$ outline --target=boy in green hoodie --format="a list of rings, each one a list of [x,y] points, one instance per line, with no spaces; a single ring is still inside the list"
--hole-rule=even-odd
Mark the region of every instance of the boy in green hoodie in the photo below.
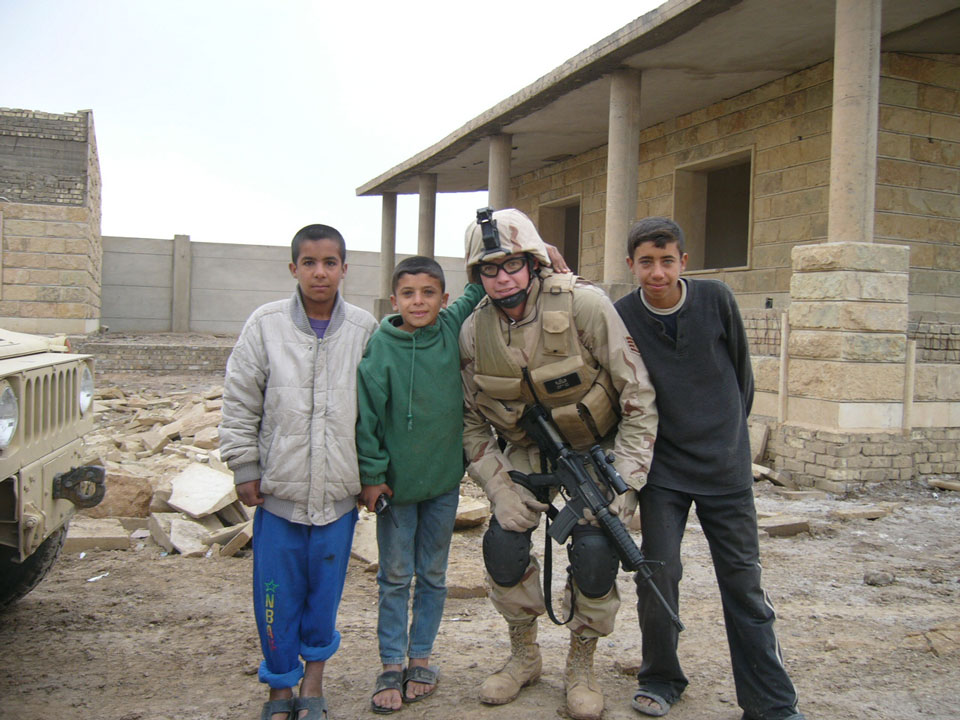
[[[369,342],[358,370],[358,416],[356,434],[362,489],[359,503],[372,512],[380,495],[389,496],[396,525],[389,516],[378,515],[379,587],[378,641],[383,671],[378,677],[371,703],[373,712],[390,713],[400,709],[402,702],[416,702],[435,692],[439,672],[428,664],[446,598],[445,574],[464,468],[462,449],[463,408],[458,337],[461,325],[485,293],[480,285],[469,283],[463,295],[447,309],[444,274],[439,264],[431,258],[416,255],[399,263],[393,273],[391,302],[398,314],[386,316]],[[415,573],[413,615],[408,634],[407,614],[410,586]]]

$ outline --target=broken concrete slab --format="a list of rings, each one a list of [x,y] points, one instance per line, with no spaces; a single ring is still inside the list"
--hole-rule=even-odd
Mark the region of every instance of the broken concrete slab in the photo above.
[[[940,489],[960,492],[960,482],[942,478],[930,478],[926,481],[930,487]]]
[[[74,516],[69,524],[63,551],[69,553],[87,551],[95,549],[105,550],[124,549],[129,549],[130,545],[129,533],[118,520],[111,518],[89,518],[81,516]]]
[[[796,490],[779,487],[776,490],[777,494],[785,499],[792,500],[825,499],[829,497],[827,493],[821,490],[814,489],[808,490]]]
[[[193,446],[206,450],[213,449],[219,447],[219,433],[217,425],[203,428],[196,433],[192,442]]]
[[[207,547],[202,540],[209,530],[202,524],[193,520],[180,518],[176,518],[171,521],[170,533],[169,535],[171,544],[177,552],[186,557],[200,557],[206,553]]]
[[[137,457],[140,458],[148,457],[161,451],[170,441],[170,437],[160,431],[154,430],[141,433],[136,436],[142,443],[144,448],[142,452],[137,452]]]
[[[146,530],[148,527],[149,521],[148,517],[115,517],[114,519],[120,522],[124,529],[131,533],[138,530]]]
[[[232,477],[211,468],[206,464],[192,463],[171,480],[172,494],[168,501],[171,506],[195,518],[211,515],[237,500],[234,483]]]
[[[797,485],[784,474],[770,468],[754,463],[753,462],[752,467],[753,476],[755,480],[765,479],[780,487],[786,487],[792,489],[797,489]]]
[[[174,547],[171,541],[170,534],[173,520],[187,518],[182,513],[174,512],[160,512],[151,514],[148,520],[148,528],[153,539],[157,544],[168,552],[174,552]]]
[[[212,388],[201,394],[201,397],[205,400],[214,400],[220,398],[222,398],[224,389],[223,386],[217,386]]]
[[[774,515],[774,516],[758,520],[758,528],[766,532],[768,535],[780,537],[792,536],[801,533],[810,531],[809,522],[806,518],[795,516]]]
[[[484,498],[477,498],[461,495],[460,494],[454,528],[457,529],[462,529],[479,526],[485,522],[490,515],[490,502]]]
[[[207,412],[201,404],[198,409],[191,412],[180,419],[180,434],[186,436],[195,436],[201,430],[208,427],[218,427],[221,421],[221,412]]]
[[[232,478],[232,472],[222,460],[221,458],[219,449],[209,451],[209,466],[231,476]]]
[[[831,516],[837,519],[844,520],[863,519],[874,520],[888,515],[896,509],[899,505],[894,503],[892,504],[880,504],[876,505],[844,507],[836,509],[831,512]]]
[[[225,545],[219,550],[219,557],[232,557],[249,544],[253,536],[253,525],[250,523],[243,528]]]
[[[226,526],[230,526],[244,523],[253,518],[253,508],[247,508],[241,501],[238,500],[217,511],[218,516]]]
[[[204,543],[207,545],[219,544],[223,545],[248,526],[252,526],[252,521],[253,520],[208,532],[204,539]]]

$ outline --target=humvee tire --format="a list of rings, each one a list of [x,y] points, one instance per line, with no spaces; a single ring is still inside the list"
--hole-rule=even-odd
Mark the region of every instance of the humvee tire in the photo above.
[[[60,554],[67,535],[67,526],[64,525],[49,536],[32,555],[21,563],[15,561],[18,552],[13,548],[0,546],[0,610],[4,609],[21,598],[33,589],[45,576]]]

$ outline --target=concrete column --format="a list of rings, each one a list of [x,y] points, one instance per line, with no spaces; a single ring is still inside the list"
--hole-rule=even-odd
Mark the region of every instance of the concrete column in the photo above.
[[[419,213],[418,236],[418,254],[430,257],[434,256],[436,209],[437,175],[432,173],[426,173],[419,176]]]
[[[392,293],[392,275],[396,262],[397,194],[393,192],[385,192],[382,196],[380,271],[380,297],[375,300],[374,313],[378,319],[382,319],[385,315],[393,310],[389,299]]]
[[[612,74],[609,107],[609,119],[603,280],[605,285],[620,283],[630,283],[629,271],[625,263],[627,233],[635,220],[638,188],[641,73],[632,69],[621,69]]]
[[[828,233],[829,242],[872,242],[874,233],[881,28],[881,0],[837,0],[836,6],[832,125]]]
[[[173,277],[171,319],[171,332],[185,333],[190,331],[190,307],[192,258],[190,237],[186,235],[175,235],[173,247]]]
[[[499,134],[491,137],[489,147],[488,194],[488,204],[496,210],[509,207],[510,162],[512,147],[512,136],[508,134]]]

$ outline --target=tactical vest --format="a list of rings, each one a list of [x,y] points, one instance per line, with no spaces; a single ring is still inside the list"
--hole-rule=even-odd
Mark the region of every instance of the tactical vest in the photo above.
[[[600,441],[619,421],[619,399],[609,374],[579,342],[573,312],[573,288],[578,278],[572,274],[550,274],[542,280],[540,295],[540,332],[527,367],[536,398],[550,413],[559,431],[575,450],[585,449]],[[531,441],[517,424],[526,408],[534,402],[534,395],[523,377],[523,368],[516,361],[507,346],[500,328],[499,314],[494,304],[488,303],[477,309],[475,316],[476,343],[475,380],[480,390],[477,399],[478,408],[508,441],[526,445]]]

